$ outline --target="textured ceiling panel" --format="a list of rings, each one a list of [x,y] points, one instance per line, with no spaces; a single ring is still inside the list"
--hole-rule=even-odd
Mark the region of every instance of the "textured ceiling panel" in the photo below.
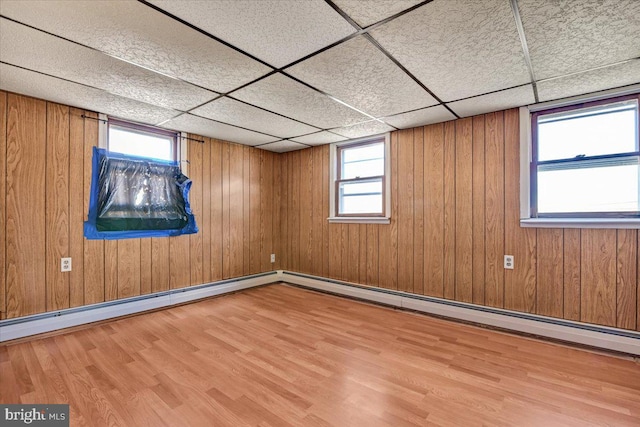
[[[367,120],[367,117],[350,108],[343,105],[322,94],[278,73],[261,80],[233,93],[234,97],[269,110],[321,128],[339,127]]]
[[[220,0],[213,2],[199,1],[151,0],[152,3],[169,12],[268,63],[276,67],[281,67],[333,43],[355,32],[354,28],[323,0]]]
[[[68,1],[23,1],[1,0],[0,13],[5,16],[108,53],[116,57],[167,75],[188,81],[218,92],[226,92],[269,72],[269,68],[226,46],[188,27],[137,1],[88,1],[84,0]]]
[[[332,143],[342,141],[347,138],[325,131],[315,133],[291,139],[294,141],[310,145],[320,145]]]
[[[288,73],[358,109],[376,117],[384,116],[437,104],[436,100],[423,89],[376,47],[363,37],[357,37],[298,64],[286,71]]]
[[[632,84],[640,83],[640,60],[634,60],[621,64],[555,79],[539,82],[537,86],[540,101],[545,101],[589,93]]]
[[[0,18],[0,61],[105,90],[111,93],[162,107],[185,111],[216,97],[215,93],[125,62],[99,52],[5,19]]]
[[[162,127],[187,132],[218,139],[248,145],[257,145],[273,141],[279,139],[218,122],[188,114],[183,114],[178,117],[162,124]]]
[[[372,31],[371,35],[437,96],[446,102],[527,83],[530,79],[509,1],[499,0],[470,1],[466,0],[435,0]]]
[[[523,86],[459,101],[448,104],[449,107],[460,116],[464,117],[498,111],[510,108],[531,104],[535,102],[532,85],[525,85]]]
[[[308,146],[296,143],[296,142],[285,140],[272,143],[259,146],[258,148],[279,153],[281,153],[303,149],[308,147]]]
[[[84,109],[103,113],[121,118],[149,124],[156,124],[166,120],[178,114],[179,112],[154,106],[108,93],[104,91],[59,79],[19,68],[4,64],[0,64],[0,89],[43,99]]]
[[[393,128],[383,123],[376,120],[370,121],[336,129],[330,131],[349,138],[356,138],[379,134],[395,130]]]
[[[587,70],[593,68],[622,61],[628,59],[640,57],[640,0],[518,0],[519,8],[531,57],[535,78],[539,80]]]
[[[440,105],[419,110],[383,118],[386,123],[401,129],[410,128],[429,124],[442,122],[455,119],[455,116],[443,106]]]
[[[366,27],[398,13],[424,1],[425,0],[334,0],[334,2],[339,8],[345,12],[362,27]]]
[[[317,131],[318,129],[258,108],[229,98],[220,98],[196,109],[192,111],[193,114],[209,118],[234,125],[285,138],[301,135]]]

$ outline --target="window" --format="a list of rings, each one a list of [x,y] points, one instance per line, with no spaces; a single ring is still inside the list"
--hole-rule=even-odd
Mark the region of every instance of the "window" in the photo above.
[[[539,111],[531,114],[532,138],[532,148],[530,168],[530,202],[532,218],[640,218],[640,161],[638,105],[640,97],[636,94],[628,96]]]
[[[388,136],[381,136],[362,140],[336,144],[332,148],[332,163],[334,167],[332,175],[332,198],[330,220],[344,222],[388,222],[388,181],[386,177],[388,170]]]
[[[191,182],[182,172],[177,160],[177,133],[160,129],[110,119],[107,126],[108,135],[107,142],[108,149],[94,148],[91,193],[88,219],[85,223],[85,236],[89,239],[113,239],[167,236],[196,233],[197,229],[188,198]]]
[[[178,161],[177,148],[177,133],[171,131],[135,124],[114,119],[109,119],[107,124],[108,128],[107,147],[110,152],[115,152],[132,156],[142,157],[170,161]]]

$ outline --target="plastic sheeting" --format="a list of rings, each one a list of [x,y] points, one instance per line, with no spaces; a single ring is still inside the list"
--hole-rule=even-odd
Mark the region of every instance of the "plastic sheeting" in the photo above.
[[[194,216],[190,208],[188,196],[192,181],[181,173],[178,163],[135,157],[109,152],[94,147],[93,156],[91,192],[88,219],[83,227],[86,239],[116,239],[171,236],[198,233]]]

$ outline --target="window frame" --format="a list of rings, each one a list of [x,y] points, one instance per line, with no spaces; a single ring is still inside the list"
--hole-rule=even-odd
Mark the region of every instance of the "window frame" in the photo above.
[[[331,168],[330,179],[330,201],[329,222],[344,223],[379,223],[388,224],[390,221],[390,214],[391,210],[390,201],[390,133],[372,136],[335,143],[330,145],[330,164]],[[366,182],[372,180],[381,181],[382,189],[382,213],[363,213],[339,214],[340,200],[340,184],[347,182]],[[371,176],[360,178],[341,179],[342,169],[342,153],[349,149],[371,145],[383,142],[384,150],[384,175]]]
[[[580,161],[592,161],[600,159],[606,160],[617,157],[631,157],[640,156],[640,85],[632,85],[627,87],[604,91],[594,94],[584,95],[560,100],[541,103],[520,108],[520,227],[549,228],[602,228],[633,229],[640,228],[640,211],[606,212],[585,212],[541,213],[537,212],[537,168],[538,164],[537,117],[544,115],[604,105],[627,100],[637,100],[639,110],[636,116],[636,151],[625,153],[618,153],[585,157]],[[572,163],[577,159],[558,159],[550,162],[557,163],[567,162]]]

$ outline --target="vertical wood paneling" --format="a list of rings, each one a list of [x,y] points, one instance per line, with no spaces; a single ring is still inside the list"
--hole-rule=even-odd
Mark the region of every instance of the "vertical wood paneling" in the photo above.
[[[312,215],[312,233],[311,238],[312,258],[311,273],[319,276],[323,275],[322,263],[323,259],[323,248],[322,239],[323,223],[327,217],[323,211],[323,188],[325,184],[323,180],[323,152],[321,147],[314,147],[312,150],[313,175],[312,184],[312,198],[313,202]]]
[[[456,189],[455,185],[456,181],[456,147],[455,143],[456,137],[456,122],[446,122],[444,126],[444,248],[444,263],[443,267],[444,271],[444,297],[448,299],[455,299],[456,259],[456,235],[455,231],[456,227]]]
[[[170,288],[173,289],[186,287],[190,285],[190,240],[189,235],[184,235],[169,238],[169,266]]]
[[[224,193],[223,188],[224,183],[223,176],[224,167],[223,164],[223,144],[216,140],[211,139],[211,180],[210,184],[211,200],[211,280],[215,281],[223,279],[223,249],[226,235],[224,228],[226,215],[223,214],[225,204],[223,197]]]
[[[105,289],[104,282],[105,274],[104,251],[104,242],[99,240],[85,240],[84,245],[84,304],[91,304],[104,301],[105,297]],[[92,169],[92,153],[93,147],[98,145],[98,121],[93,119],[99,118],[96,113],[86,112],[84,114],[91,118],[84,119],[84,203],[83,218],[85,218],[88,211]]]
[[[456,121],[455,156],[455,262],[456,266],[455,285],[455,299],[459,301],[472,302],[473,298],[473,169],[473,141],[472,137],[473,129],[473,119],[469,118]]]
[[[424,129],[420,127],[414,130],[414,172],[413,177],[414,193],[414,201],[413,208],[414,222],[413,239],[414,243],[413,270],[413,293],[423,294],[424,272]]]
[[[86,214],[84,208],[84,121],[82,117],[83,111],[75,108],[70,108],[69,159],[69,255],[72,259],[72,270],[69,274],[70,307],[76,307],[84,304],[84,264],[83,260],[84,248],[83,222]]]
[[[617,250],[616,237],[616,230],[604,229],[583,229],[581,235],[581,321],[610,326],[616,326],[616,254]]]
[[[117,241],[118,261],[118,266],[117,270],[118,276],[118,298],[126,298],[140,295],[140,280],[141,276],[140,255],[140,239],[126,239]]]
[[[330,201],[329,200],[330,170],[329,159],[329,146],[326,145],[322,147],[321,146],[323,163],[322,166],[322,207],[323,215],[331,216],[329,212]],[[329,272],[329,225],[328,221],[324,220],[322,222],[322,253],[323,259],[322,266],[323,276],[328,276]]]
[[[251,217],[251,202],[250,198],[251,194],[250,190],[251,182],[251,148],[247,146],[242,146],[243,164],[243,173],[242,177],[243,195],[242,201],[243,223],[242,251],[243,255],[242,274],[250,274],[251,265],[250,261]]]
[[[346,264],[346,272],[343,272],[343,276],[347,281],[357,283],[359,279],[359,265],[360,267],[359,258],[360,247],[359,232],[359,224],[347,224],[346,227],[348,235],[348,242],[347,263],[343,264],[343,268]]]
[[[211,161],[211,156],[212,144],[210,138],[204,138],[202,158],[202,182],[203,188],[202,203],[203,211],[198,226],[202,235],[202,260],[203,282],[208,283],[212,281],[212,257],[211,253],[212,245],[212,227],[211,218],[213,209],[211,205],[212,185],[212,177],[215,172],[212,170]]]
[[[265,193],[261,200],[264,199],[267,203],[262,215],[266,240],[266,247],[271,248],[266,251],[263,267],[263,271],[276,270],[281,269],[281,253],[280,224],[281,220],[280,216],[281,212],[280,207],[282,201],[280,192],[281,174],[279,154],[263,152],[262,154],[264,159],[266,159],[264,170],[266,169],[265,176],[270,177],[268,182],[264,182]],[[276,262],[272,264],[270,261],[271,252],[276,255]]]
[[[631,329],[635,329],[636,325],[637,275],[637,230],[626,229],[617,231],[617,255],[616,272],[617,300],[616,304],[617,310],[617,315],[616,326],[620,328]]]
[[[300,271],[300,218],[301,214],[300,207],[300,182],[302,165],[299,151],[295,151],[290,154],[291,161],[289,165],[290,170],[289,179],[289,191],[290,209],[289,224],[290,228],[289,237],[290,248],[289,257],[290,267],[296,271]]]
[[[563,245],[564,251],[563,260],[564,258],[563,275],[564,281],[563,285],[564,297],[564,307],[563,318],[571,320],[580,321],[581,317],[581,299],[580,295],[581,289],[581,229],[565,229]]]
[[[563,264],[563,229],[537,229],[537,282],[536,305],[536,314],[558,317],[563,317]]]
[[[5,236],[6,238],[6,201],[5,197],[6,193],[6,171],[7,147],[6,143],[7,129],[7,93],[0,90],[0,320],[6,318],[6,271],[5,267],[6,255]]]
[[[104,276],[105,296],[105,300],[109,301],[118,299],[118,279],[119,275],[118,268],[118,240],[106,240],[104,243],[104,257],[105,265]]]
[[[156,292],[168,290],[170,289],[170,276],[170,238],[151,238],[151,245],[152,269],[151,286],[152,292]]]
[[[244,259],[243,236],[244,229],[243,218],[243,147],[232,143],[229,147],[229,214],[230,232],[229,243],[230,247],[229,254],[229,277],[237,277],[243,274]]]
[[[151,242],[151,238],[140,239],[140,294],[148,294],[152,292],[152,265]]]
[[[60,268],[60,258],[69,256],[69,107],[48,102],[47,107],[46,175],[46,208],[45,212],[46,232],[46,311],[63,309],[69,307],[69,273],[61,273]]]
[[[503,307],[504,285],[503,259],[504,251],[504,153],[503,112],[486,114],[485,116],[485,189],[486,193],[485,202],[485,305],[499,307]]]
[[[203,203],[203,182],[202,178],[203,154],[203,143],[197,142],[197,135],[189,135],[193,140],[188,140],[189,171],[189,177],[192,181],[192,185],[190,191],[189,196],[191,207],[198,225],[202,223],[204,214]],[[189,240],[190,262],[189,268],[190,272],[190,285],[197,285],[203,283],[203,270],[202,229],[197,233],[189,235]]]
[[[379,286],[379,261],[378,256],[379,252],[378,235],[380,227],[374,224],[366,224],[367,234],[367,246],[366,250],[367,254],[367,279],[365,283],[370,286]]]
[[[358,266],[359,276],[356,283],[366,283],[367,279],[367,239],[366,224],[353,224],[358,226],[358,229],[355,238],[359,238],[359,255]]]
[[[265,225],[261,216],[261,212],[264,208],[263,204],[267,201],[260,198],[261,194],[264,190],[261,184],[261,164],[263,161],[261,154],[258,150],[249,150],[250,160],[250,180],[249,196],[250,212],[250,222],[249,255],[249,274],[255,274],[261,271],[261,259],[264,252],[264,233]]]
[[[397,162],[398,146],[398,132],[392,134],[390,144],[391,158],[390,160],[391,170],[389,175],[391,179],[391,211],[390,224],[386,225],[381,225],[379,229],[379,260],[383,261],[378,263],[379,269],[379,286],[384,288],[393,289],[397,289],[398,268],[398,195],[396,190],[398,186],[397,182],[398,178]]]
[[[397,169],[403,172],[397,174],[398,190],[397,198],[398,202],[397,216],[398,244],[398,260],[402,260],[398,264],[398,290],[409,292],[413,292],[413,269],[414,249],[413,245],[414,227],[414,208],[413,204],[414,200],[414,185],[413,181],[414,171],[414,131],[412,129],[398,131],[397,158]]]
[[[230,212],[230,193],[231,189],[230,182],[230,145],[222,144],[221,148],[222,192],[222,245],[221,249],[222,263],[222,280],[231,277],[231,231],[230,227],[231,223]]]
[[[636,321],[636,330],[640,331],[640,255],[637,250],[640,246],[640,233],[637,232],[638,236],[636,248],[637,258],[637,266],[636,270],[638,274],[637,275],[637,282],[636,280],[637,291],[636,314],[637,312]]]
[[[472,269],[473,273],[473,295],[472,302],[476,304],[484,304],[485,280],[485,123],[484,116],[477,116],[473,118],[472,150],[473,152],[473,198],[472,202],[473,208],[473,264]]]
[[[6,175],[6,301],[8,318],[23,316],[45,311],[46,307],[45,286],[45,174],[46,132],[46,103],[26,97],[9,94],[8,98]]]
[[[280,268],[285,269],[291,269],[288,256],[290,250],[289,241],[289,207],[289,171],[290,155],[286,153],[280,156],[280,167],[279,165],[281,179],[279,187],[280,191],[280,225],[279,230],[280,254],[276,254],[276,260],[280,259]]]
[[[444,272],[443,268],[444,260],[443,254],[444,242],[444,124],[437,124],[424,127],[424,194],[425,202],[424,206],[425,214],[424,265],[424,295],[444,297]]]
[[[357,268],[357,262],[354,267],[353,260],[354,262],[354,257],[350,256],[349,251],[349,224],[339,224],[340,240],[340,256],[342,260],[342,266],[340,274],[339,279],[344,280],[348,280],[349,276],[349,272],[353,267]]]
[[[301,168],[299,170],[299,200],[300,225],[299,238],[299,256],[300,258],[299,271],[311,273],[312,251],[311,252],[312,239],[311,235],[312,217],[312,207],[313,203],[312,194],[312,179],[313,175],[312,150],[302,150],[299,152]]]

